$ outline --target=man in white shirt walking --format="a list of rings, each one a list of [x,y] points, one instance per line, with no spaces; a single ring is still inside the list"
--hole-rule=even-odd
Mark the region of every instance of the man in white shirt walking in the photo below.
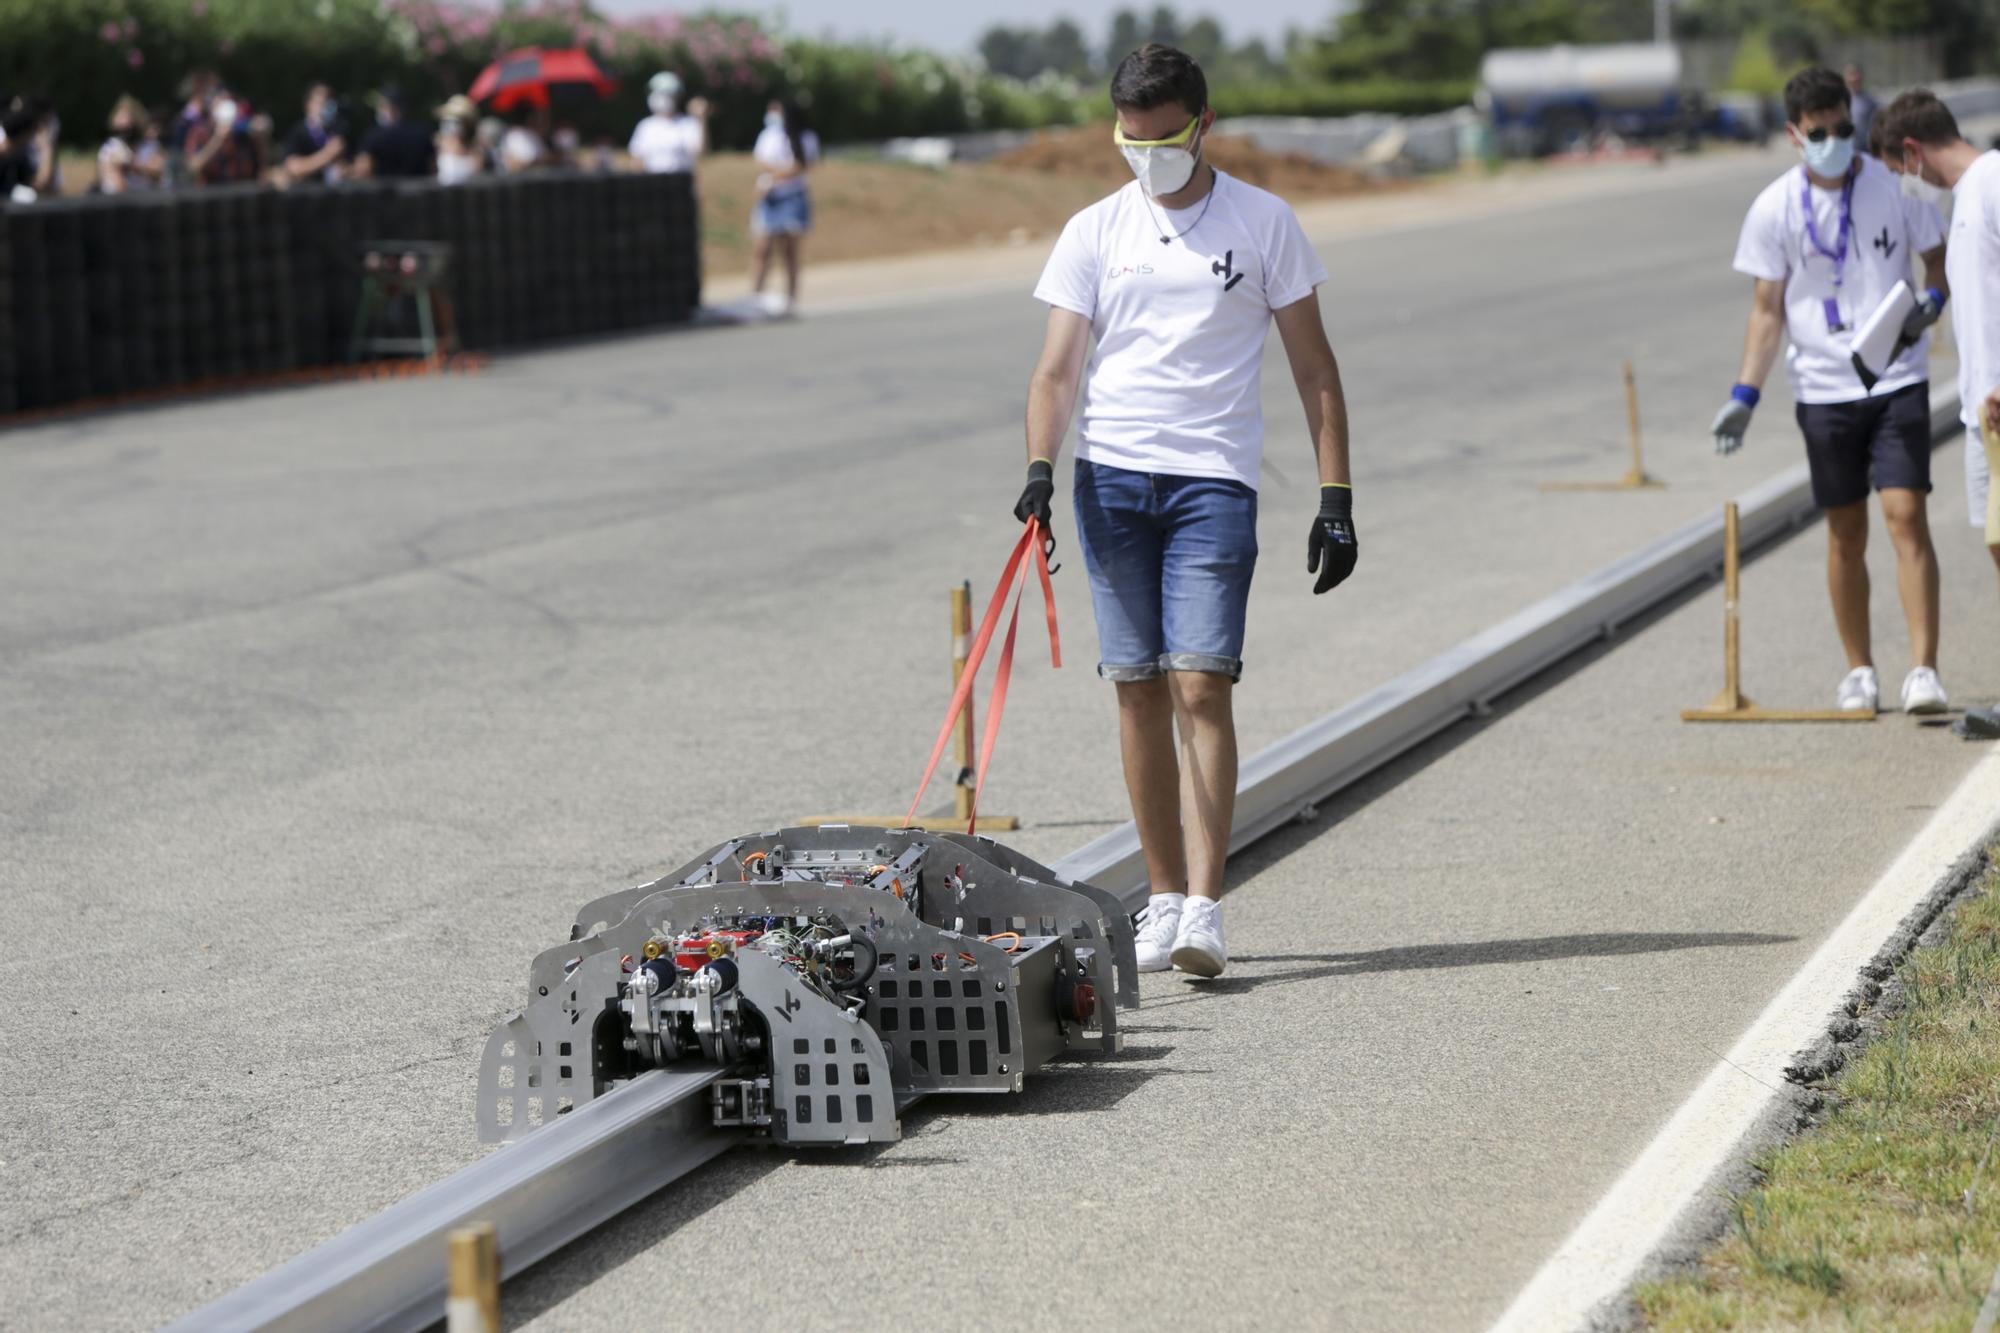
[[[1056,457],[1081,393],[1073,497],[1100,637],[1100,675],[1116,684],[1124,774],[1152,888],[1138,940],[1140,969],[1216,976],[1227,962],[1219,903],[1237,779],[1231,690],[1241,672],[1247,598],[1257,550],[1255,526],[1263,431],[1259,374],[1269,326],[1275,320],[1298,388],[1317,459],[1321,507],[1309,534],[1307,567],[1322,594],[1348,577],[1357,559],[1344,397],[1314,290],[1327,276],[1288,205],[1276,196],[1218,172],[1203,159],[1202,144],[1214,120],[1200,66],[1179,50],[1150,43],[1123,59],[1112,77],[1115,141],[1138,179],[1069,220],[1034,293],[1050,307],[1044,345],[1030,383],[1026,417],[1028,480],[1014,514],[1048,523]]]
[[[1942,220],[1930,205],[1906,196],[1884,164],[1858,153],[1847,84],[1830,69],[1809,69],[1793,77],[1784,92],[1789,137],[1803,160],[1758,195],[1743,226],[1733,267],[1756,281],[1738,382],[1712,426],[1718,452],[1731,455],[1740,445],[1779,347],[1789,336],[1788,364],[1817,504],[1826,511],[1829,542],[1828,580],[1834,619],[1850,668],[1835,694],[1839,708],[1871,712],[1879,706],[1880,688],[1872,656],[1866,550],[1869,489],[1877,490],[1898,563],[1898,585],[1910,635],[1913,664],[1902,685],[1901,704],[1908,713],[1941,713],[1948,704],[1937,671],[1939,581],[1927,516],[1931,447],[1926,334],[1947,300]],[[1853,356],[1855,333],[1909,275],[1912,253],[1924,260],[1926,288],[1902,329],[1902,350],[1871,384],[1865,382]]]
[[[1965,458],[1970,521],[1982,531],[1995,566],[2000,568],[2000,488],[1992,487],[1991,475],[2000,469],[2000,152],[1982,151],[1963,138],[1953,114],[1932,91],[1919,89],[1900,95],[1880,113],[1879,135],[1886,161],[1915,189],[1950,189],[1953,203],[1946,268],[1953,289],[1953,327],[1958,350],[1961,417],[1967,432]]]

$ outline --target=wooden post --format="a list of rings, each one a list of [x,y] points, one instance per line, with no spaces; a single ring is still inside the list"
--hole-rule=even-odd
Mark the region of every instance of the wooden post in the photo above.
[[[974,700],[969,695],[958,723],[956,741],[957,777],[954,784],[954,808],[959,821],[971,818],[974,792],[968,775],[973,772],[976,761],[974,715]],[[951,591],[951,615],[953,643],[952,678],[953,690],[957,689],[967,666],[972,630],[972,618],[970,585],[968,580]]]
[[[446,1321],[447,1333],[500,1333],[499,1261],[495,1226],[483,1222],[452,1231],[449,1236],[448,1277]]]
[[[1627,479],[1634,485],[1644,485],[1647,480],[1644,469],[1639,411],[1633,360],[1628,359],[1624,362],[1623,373],[1627,401],[1629,430],[1632,455],[1631,469]]]
[[[1683,721],[1748,722],[1853,722],[1873,720],[1876,714],[1872,711],[1818,710],[1782,710],[1759,707],[1743,693],[1740,658],[1740,517],[1736,502],[1725,504],[1723,529],[1724,633],[1725,686],[1705,707],[1681,711]]]
[[[1616,481],[1542,481],[1539,488],[1545,492],[1600,492],[1663,488],[1664,483],[1647,475],[1644,468],[1642,439],[1634,362],[1627,358],[1623,363],[1623,379],[1626,398],[1631,461],[1627,472]]]
[[[1724,627],[1725,683],[1721,704],[1729,711],[1742,708],[1740,666],[1739,575],[1740,571],[1739,512],[1737,502],[1726,503],[1724,518],[1724,571],[1725,623]]]
[[[973,697],[969,694],[956,727],[955,748],[958,770],[953,786],[953,815],[948,819],[941,814],[918,818],[913,824],[906,824],[903,816],[855,815],[810,816],[797,821],[808,826],[840,824],[894,828],[912,827],[941,832],[962,832],[972,817],[975,785],[976,748]],[[973,631],[970,581],[951,590],[952,658],[953,698],[967,668]],[[1021,826],[1017,816],[982,814],[978,820],[981,830],[1014,830]]]

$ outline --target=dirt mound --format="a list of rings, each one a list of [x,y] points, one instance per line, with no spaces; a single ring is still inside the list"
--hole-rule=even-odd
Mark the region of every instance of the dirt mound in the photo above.
[[[1246,139],[1214,135],[1206,141],[1206,156],[1220,169],[1244,181],[1290,198],[1346,194],[1378,188],[1378,183],[1360,172],[1321,163],[1301,154],[1264,151]],[[1113,127],[1109,123],[1081,128],[1044,131],[1031,142],[993,158],[994,166],[1088,179],[1108,193],[1131,180],[1131,173],[1112,143]]]

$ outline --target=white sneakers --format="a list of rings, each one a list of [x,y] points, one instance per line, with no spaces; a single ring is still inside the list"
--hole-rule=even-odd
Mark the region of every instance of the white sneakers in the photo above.
[[[1838,709],[1842,711],[1863,712],[1877,711],[1879,706],[1879,683],[1876,671],[1871,665],[1853,669],[1845,676],[1837,690],[1836,701]]]
[[[1901,688],[1902,709],[1907,713],[1921,715],[1943,713],[1947,707],[1947,696],[1935,669],[1921,666],[1910,670]]]
[[[1171,954],[1173,966],[1193,975],[1208,978],[1220,975],[1226,964],[1227,958],[1219,903],[1215,899],[1190,897],[1183,910],[1179,930]]]
[[[1219,905],[1216,900],[1171,893],[1153,895],[1142,912],[1136,939],[1137,964],[1140,972],[1158,972],[1177,967],[1196,976],[1213,977],[1223,972],[1227,957]]]
[[[1136,937],[1137,966],[1141,972],[1156,972],[1169,970],[1172,965],[1171,954],[1178,936],[1186,899],[1186,894],[1153,894],[1142,911]]]
[[[1919,666],[1910,671],[1901,687],[1901,707],[1906,713],[1921,715],[1942,713],[1947,707],[1947,697],[1935,668]],[[1880,706],[1880,689],[1876,670],[1870,665],[1851,670],[1840,684],[1836,696],[1838,708],[1844,711],[1878,711]]]

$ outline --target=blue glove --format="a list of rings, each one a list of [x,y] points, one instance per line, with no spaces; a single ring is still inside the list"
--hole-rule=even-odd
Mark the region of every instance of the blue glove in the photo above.
[[[1733,386],[1730,399],[1718,413],[1711,428],[1717,453],[1726,456],[1734,453],[1740,448],[1754,409],[1760,399],[1760,392],[1752,386],[1739,383]]]
[[[1937,288],[1929,288],[1919,297],[1917,307],[1906,318],[1901,331],[1901,340],[1906,344],[1913,344],[1922,336],[1923,332],[1940,318],[1947,296]]]

